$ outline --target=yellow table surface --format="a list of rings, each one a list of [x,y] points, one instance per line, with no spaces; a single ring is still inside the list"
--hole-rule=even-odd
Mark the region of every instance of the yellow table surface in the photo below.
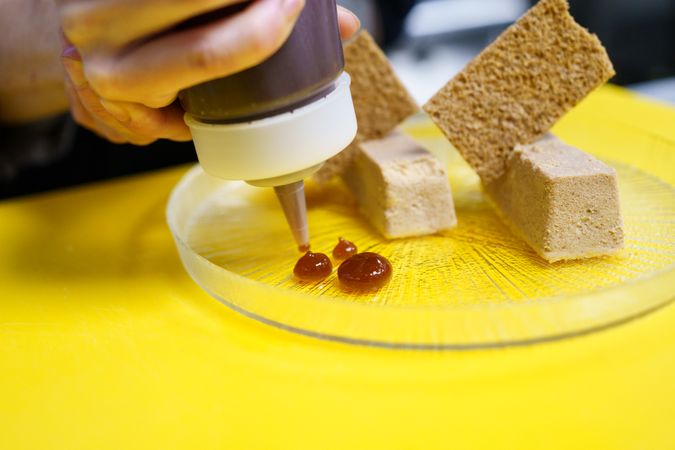
[[[576,338],[530,346],[480,351],[442,352],[387,350],[325,342],[281,331],[238,315],[201,291],[183,271],[163,216],[168,193],[187,168],[181,168],[0,203],[0,449],[437,449],[579,449],[675,449],[675,304],[618,327]],[[636,153],[675,140],[675,109],[637,98],[625,91],[610,87],[599,90],[559,123],[555,131],[569,142],[611,156],[611,145],[635,145]],[[675,155],[659,159],[645,157],[637,166],[675,185]]]

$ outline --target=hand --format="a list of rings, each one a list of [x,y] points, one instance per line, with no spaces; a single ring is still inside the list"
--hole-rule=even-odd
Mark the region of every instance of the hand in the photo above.
[[[145,145],[159,138],[191,140],[190,132],[183,121],[183,111],[175,102],[178,91],[193,85],[240,71],[259,63],[275,52],[288,37],[304,4],[304,0],[257,0],[240,13],[199,27],[162,34],[158,33],[193,16],[239,2],[239,0],[56,0],[59,7],[62,26],[66,40],[62,60],[67,73],[66,86],[72,114],[79,123],[114,142],[129,142],[139,145]],[[338,8],[341,36],[350,37],[359,27],[358,19],[346,9]]]

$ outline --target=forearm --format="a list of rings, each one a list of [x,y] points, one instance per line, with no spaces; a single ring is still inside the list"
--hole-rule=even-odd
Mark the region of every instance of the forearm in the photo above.
[[[15,123],[28,122],[66,111],[67,105],[63,82],[63,69],[60,62],[61,41],[56,11],[52,0],[2,0],[0,4],[0,30],[3,30],[0,42],[0,123]]]

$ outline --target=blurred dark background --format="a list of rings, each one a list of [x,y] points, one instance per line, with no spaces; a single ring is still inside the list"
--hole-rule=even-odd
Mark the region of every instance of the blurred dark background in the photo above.
[[[570,4],[572,13],[579,22],[597,34],[606,47],[616,69],[617,75],[613,82],[621,85],[643,82],[662,78],[675,76],[675,0],[572,0]]]
[[[380,42],[387,51],[399,74],[420,103],[427,99],[486,45],[536,1],[532,0],[337,0],[358,14],[363,24]],[[158,142],[143,148],[108,143],[74,124],[65,116],[18,128],[0,125],[0,198],[13,197],[195,161],[196,157],[191,143]],[[675,0],[569,0],[572,13],[578,21],[600,37],[608,51],[618,74],[612,82],[675,105]]]

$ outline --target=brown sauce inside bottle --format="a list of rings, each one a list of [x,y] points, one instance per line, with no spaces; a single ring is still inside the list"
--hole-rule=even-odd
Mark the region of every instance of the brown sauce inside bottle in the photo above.
[[[328,95],[335,88],[335,80],[341,75],[344,65],[344,60],[338,25],[336,0],[313,0],[307,1],[290,35],[279,49],[262,63],[228,76],[196,85],[179,93],[180,102],[184,109],[200,121],[211,123],[236,123],[261,119],[296,109]],[[232,16],[254,3],[249,0],[236,4],[198,17],[182,24],[181,28],[186,29]]]
[[[356,254],[358,249],[354,243],[343,238],[340,236],[338,242],[334,248],[332,253],[334,258],[341,261],[346,259]]]
[[[293,272],[298,279],[304,281],[316,281],[321,280],[329,276],[332,272],[332,264],[328,256],[322,253],[315,253],[308,251],[297,261]]]
[[[378,254],[370,252],[363,252],[350,257],[341,264],[338,269],[338,278],[342,287],[349,290],[364,291],[370,291],[378,289],[385,285],[391,277],[392,271],[392,267],[389,261],[384,257]]]

